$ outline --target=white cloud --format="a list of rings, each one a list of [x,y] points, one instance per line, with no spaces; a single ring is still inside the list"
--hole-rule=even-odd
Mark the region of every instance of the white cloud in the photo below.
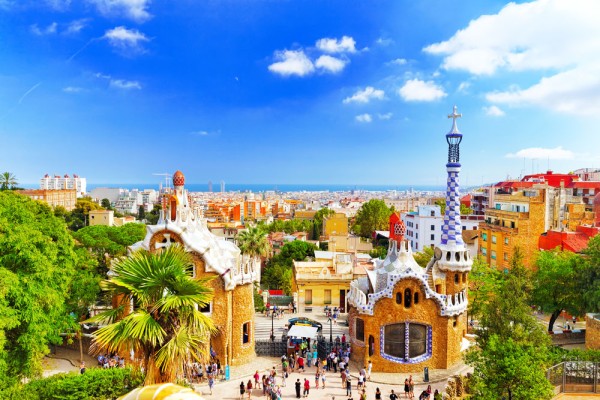
[[[355,47],[356,43],[352,37],[344,36],[340,39],[330,38],[325,38],[319,39],[316,43],[316,47],[320,50],[327,53],[341,53],[345,52],[352,53],[357,52]]]
[[[387,38],[379,37],[376,41],[375,43],[380,46],[385,47],[389,45],[394,43],[394,40],[389,38]]]
[[[202,131],[198,131],[192,132],[192,135],[199,136],[208,136],[209,134],[209,132],[204,130],[200,130]]]
[[[314,72],[314,66],[311,60],[306,55],[303,50],[284,50],[284,51],[275,51],[275,59],[279,61],[269,65],[268,69],[272,72],[284,76],[292,76],[290,75],[304,76]]]
[[[36,24],[30,25],[30,29],[32,33],[39,36],[55,34],[57,31],[58,24],[55,22],[50,23],[46,28],[41,28]]]
[[[399,58],[392,60],[387,63],[389,65],[403,65],[407,64],[407,60],[403,58]]]
[[[567,160],[573,159],[575,155],[572,151],[563,149],[562,146],[559,146],[555,148],[528,148],[520,150],[515,153],[506,154],[506,158],[516,158],[539,159]]]
[[[83,88],[79,87],[67,86],[69,87],[62,88],[63,92],[70,93],[78,93],[83,91]]]
[[[597,1],[591,0],[537,0],[520,4],[510,3],[495,15],[484,15],[470,22],[467,27],[458,31],[448,40],[425,47],[424,51],[444,57],[442,67],[449,70],[464,70],[476,75],[491,75],[500,70],[515,71],[540,71],[540,81],[522,89],[495,92],[488,94],[488,99],[517,106],[532,105],[566,113],[587,115],[600,113],[600,41],[596,38],[600,37],[600,8]]]
[[[70,4],[71,4],[71,0],[46,0],[46,2],[49,6],[55,10],[59,11],[63,11],[69,8]]]
[[[89,22],[89,19],[86,18],[82,19],[75,20],[69,23],[63,33],[66,34],[75,34],[79,33],[82,29],[86,27],[88,22]]]
[[[393,114],[394,113],[389,112],[389,113],[382,114],[378,114],[378,118],[381,120],[390,120],[392,118]]]
[[[487,107],[483,107],[483,111],[484,111],[486,115],[496,117],[501,117],[505,115],[504,111],[498,107],[494,105]]]
[[[103,38],[107,39],[112,46],[122,51],[129,53],[138,53],[143,52],[142,42],[146,42],[150,39],[142,33],[135,29],[128,29],[122,26],[119,26],[105,32]]]
[[[467,81],[465,81],[460,83],[457,89],[457,92],[465,93],[470,87],[471,85],[471,83]]]
[[[435,101],[447,96],[443,88],[432,81],[425,81],[418,79],[410,79],[398,90],[398,94],[406,101]]]
[[[337,73],[342,71],[348,62],[348,61],[327,55],[321,55],[315,62],[316,67],[331,73]]]
[[[364,114],[362,114],[355,116],[355,120],[358,122],[363,123],[368,123],[372,122],[372,117],[370,114],[366,113]]]
[[[146,21],[151,18],[151,15],[147,9],[151,0],[87,0],[91,3],[94,4],[102,15],[114,17],[115,16],[121,16],[132,20],[139,23]]]
[[[109,83],[110,87],[118,89],[129,90],[134,89],[138,90],[142,89],[142,88],[141,84],[137,81],[130,81],[119,79],[111,79]]]
[[[363,90],[359,90],[351,96],[344,99],[342,103],[346,104],[354,102],[361,103],[367,103],[371,100],[378,99],[380,100],[383,99],[385,94],[383,90],[373,88],[375,87],[368,86]]]

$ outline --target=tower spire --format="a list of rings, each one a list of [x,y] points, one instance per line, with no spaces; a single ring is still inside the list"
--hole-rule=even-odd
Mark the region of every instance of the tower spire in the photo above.
[[[462,226],[460,216],[460,193],[459,189],[460,155],[459,146],[462,140],[462,135],[458,129],[455,121],[463,115],[456,112],[458,107],[454,106],[453,111],[448,117],[453,119],[451,131],[445,136],[448,144],[448,163],[446,164],[448,176],[447,180],[446,197],[446,205],[442,230],[442,236],[441,245],[447,245],[464,246],[464,242],[462,236]]]

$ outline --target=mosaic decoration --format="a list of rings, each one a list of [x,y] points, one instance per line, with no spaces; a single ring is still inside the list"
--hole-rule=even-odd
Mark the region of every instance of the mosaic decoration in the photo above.
[[[452,167],[448,166],[448,174],[446,194],[446,207],[442,229],[441,244],[444,245],[452,244],[457,245],[464,245],[462,234],[462,229],[460,213],[459,170],[461,169],[458,167]]]

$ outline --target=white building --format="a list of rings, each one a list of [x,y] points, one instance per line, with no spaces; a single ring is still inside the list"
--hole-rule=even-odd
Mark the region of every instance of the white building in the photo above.
[[[77,192],[77,197],[81,197],[85,195],[87,191],[87,187],[86,178],[82,178],[75,174],[71,178],[67,173],[62,177],[59,175],[49,176],[51,175],[47,174],[40,180],[40,189],[45,190],[70,190],[75,189]]]
[[[401,218],[406,227],[406,238],[410,241],[413,252],[422,252],[425,247],[435,247],[440,241],[442,233],[442,227],[444,223],[444,217],[441,213],[440,205],[427,205],[418,207],[416,212],[401,213]],[[481,216],[461,216],[461,220],[462,230],[477,230],[479,222],[483,219]],[[476,254],[476,251],[471,253]]]
[[[132,190],[122,192],[114,203],[115,210],[121,213],[137,214],[140,206],[144,206],[144,210],[148,211],[152,210],[153,206],[158,200],[158,192],[152,189],[146,189],[140,192],[137,188]]]
[[[127,189],[117,188],[99,187],[91,190],[90,197],[95,201],[99,203],[104,199],[108,199],[111,204],[115,204],[120,196],[127,192]]]

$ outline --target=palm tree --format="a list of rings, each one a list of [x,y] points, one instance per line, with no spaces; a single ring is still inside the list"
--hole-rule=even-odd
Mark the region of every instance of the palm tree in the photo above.
[[[246,255],[252,258],[265,257],[269,255],[270,251],[270,245],[267,239],[266,233],[261,229],[257,227],[250,227],[248,230],[240,232],[237,237],[238,245],[243,255]]]
[[[180,376],[187,364],[192,361],[201,361],[208,356],[207,340],[215,328],[213,322],[198,310],[210,302],[213,296],[212,289],[207,286],[207,279],[193,279],[192,274],[194,266],[191,255],[178,245],[173,245],[156,255],[142,249],[127,258],[119,260],[112,268],[112,276],[101,284],[102,288],[119,300],[119,306],[91,318],[88,322],[109,323],[94,333],[93,349],[98,353],[103,351],[125,355],[132,350],[146,373],[145,384],[173,382]],[[129,310],[130,304],[136,305],[135,310]]]
[[[5,172],[0,175],[0,190],[7,190],[16,186],[17,184],[17,180],[15,175],[9,172]]]

